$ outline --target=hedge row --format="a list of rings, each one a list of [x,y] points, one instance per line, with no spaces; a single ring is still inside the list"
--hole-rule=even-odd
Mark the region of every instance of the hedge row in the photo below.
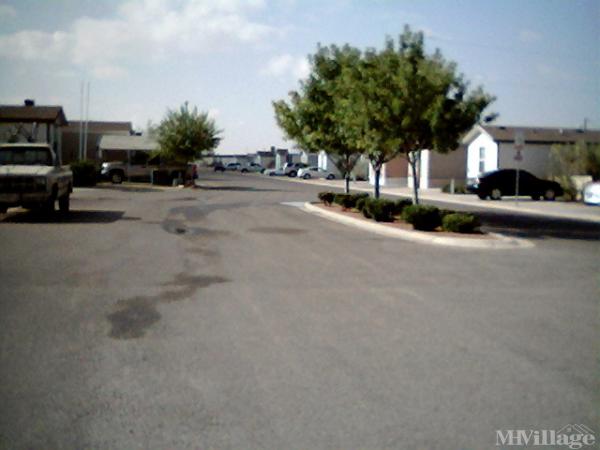
[[[476,216],[466,213],[459,213],[452,210],[440,209],[434,206],[426,205],[413,205],[411,199],[402,199],[395,201],[384,199],[376,199],[369,197],[367,193],[353,194],[337,194],[330,192],[322,192],[317,195],[321,201],[328,205],[335,203],[346,209],[355,209],[362,213],[366,218],[371,218],[378,222],[393,222],[396,217],[400,216],[402,220],[412,225],[415,230],[432,231],[440,227],[445,231],[459,233],[475,233],[481,224]]]

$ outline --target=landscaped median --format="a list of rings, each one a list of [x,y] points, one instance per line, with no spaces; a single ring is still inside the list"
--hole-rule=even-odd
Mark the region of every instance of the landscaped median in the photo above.
[[[306,210],[335,221],[387,236],[423,243],[469,248],[496,249],[523,248],[533,247],[532,243],[523,239],[511,238],[493,233],[485,233],[479,230],[479,219],[475,215],[448,210],[441,210],[433,206],[423,205],[413,205],[409,199],[394,201],[383,199],[374,199],[365,194],[338,194],[330,192],[323,192],[319,194],[320,203],[305,203]]]

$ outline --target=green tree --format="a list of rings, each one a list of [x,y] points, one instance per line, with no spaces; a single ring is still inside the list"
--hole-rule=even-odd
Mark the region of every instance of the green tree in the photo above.
[[[213,119],[209,118],[207,112],[199,112],[195,106],[191,111],[186,101],[178,110],[168,110],[166,116],[157,127],[155,132],[160,148],[160,154],[167,160],[184,163],[188,161],[210,155],[222,139],[219,135],[222,131],[217,128]]]
[[[319,46],[317,52],[310,57],[311,67],[311,72],[307,79],[302,82],[299,92],[293,91],[289,93],[290,98],[289,103],[283,100],[273,102],[277,123],[284,132],[287,138],[295,141],[298,146],[304,150],[312,152],[325,151],[333,161],[345,180],[345,192],[349,192],[350,175],[360,157],[359,149],[348,144],[336,111],[338,101],[348,95],[339,83],[343,68],[357,65],[360,59],[360,51],[349,46],[339,47],[334,46],[326,47]]]
[[[600,144],[587,143],[583,141],[579,141],[572,145],[553,145],[550,152],[550,174],[555,180],[559,182],[565,191],[565,197],[571,200],[576,200],[579,194],[578,189],[573,180],[572,176],[590,175],[594,181],[600,180]]]
[[[393,40],[387,39],[384,49],[380,51],[373,49],[366,51],[357,66],[346,67],[342,76],[344,87],[341,91],[350,93],[347,97],[340,100],[337,115],[341,120],[346,139],[352,146],[363,150],[368,156],[375,173],[374,195],[379,198],[379,182],[382,165],[400,154],[406,158],[412,169],[414,190],[413,201],[417,205],[419,184],[418,171],[421,150],[426,149],[444,153],[458,149],[460,137],[480,120],[482,112],[494,100],[479,87],[468,94],[468,84],[461,74],[457,74],[455,64],[444,59],[438,49],[431,55],[427,55],[422,32],[413,33],[407,25],[396,46]]]

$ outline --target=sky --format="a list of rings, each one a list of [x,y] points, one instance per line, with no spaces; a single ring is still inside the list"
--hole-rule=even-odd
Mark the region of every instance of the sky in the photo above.
[[[149,122],[159,123],[169,109],[176,109],[185,102],[209,114],[223,132],[219,153],[244,153],[276,147],[293,148],[294,142],[285,140],[274,119],[272,101],[285,98],[311,70],[307,56],[315,52],[318,44],[348,44],[361,49],[382,47],[386,37],[397,38],[406,23],[415,31],[423,31],[428,50],[440,49],[445,58],[454,61],[473,87],[480,85],[497,99],[488,110],[500,114],[495,124],[533,126],[582,127],[586,118],[588,128],[600,129],[600,0],[318,0],[126,0],[0,0],[0,104],[21,104],[25,98],[35,99],[37,105],[62,105],[68,120],[81,119],[81,84],[90,85],[89,120],[131,121],[137,130],[144,130]]]

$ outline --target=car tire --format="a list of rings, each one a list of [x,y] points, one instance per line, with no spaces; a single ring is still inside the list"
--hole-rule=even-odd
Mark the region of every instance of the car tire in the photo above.
[[[275,176],[275,173],[271,172],[270,171],[269,176]]]
[[[333,174],[329,174],[326,178],[327,180],[331,180],[335,179],[335,176]]]
[[[556,195],[554,189],[547,189],[544,193],[544,195],[543,196],[546,201],[554,201],[556,197]]]
[[[287,175],[290,177],[295,177],[297,176],[297,172],[296,171],[292,171]]]
[[[1,206],[0,204],[0,214],[4,214],[6,213],[8,208],[5,206]]]
[[[486,200],[488,196],[486,195],[488,194],[477,194],[478,198],[482,200]]]
[[[59,210],[62,214],[66,214],[69,212],[70,208],[70,196],[71,195],[67,194],[59,198]]]
[[[247,169],[243,169],[242,168],[241,173],[246,173],[249,171]]]
[[[499,188],[495,188],[491,190],[490,197],[493,200],[501,200],[502,194],[501,190]]]
[[[307,173],[308,174],[303,175],[303,177],[302,178],[306,180],[310,179],[311,177],[311,175]]]
[[[114,171],[110,173],[110,179],[113,184],[121,184],[123,181],[124,174],[120,171]]]

